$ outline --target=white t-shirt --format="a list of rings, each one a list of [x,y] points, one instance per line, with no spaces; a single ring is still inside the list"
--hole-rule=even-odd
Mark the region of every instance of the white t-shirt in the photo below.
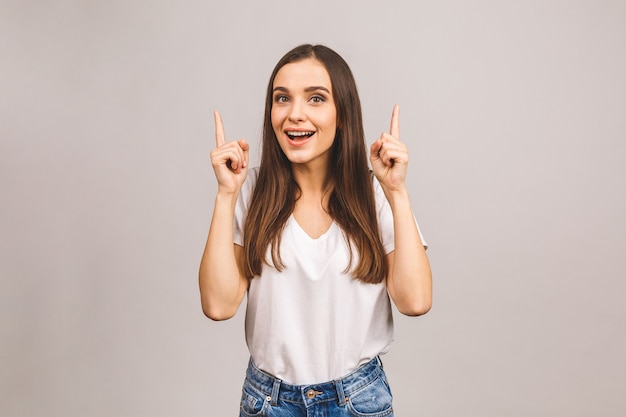
[[[390,302],[385,283],[369,284],[359,281],[344,273],[349,261],[349,252],[343,233],[337,223],[333,222],[328,231],[316,239],[311,238],[298,224],[292,214],[285,226],[281,242],[280,252],[285,268],[280,272],[273,267],[264,265],[262,275],[252,279],[248,293],[245,326],[246,339],[252,359],[258,368],[290,384],[302,385],[331,381],[347,374],[378,355],[387,352],[393,340],[393,322]],[[372,174],[378,220],[385,254],[394,250],[393,218],[390,207],[376,178]],[[258,168],[250,170],[241,191],[235,212],[234,239],[236,244],[243,245],[243,228],[248,206],[258,175]]]

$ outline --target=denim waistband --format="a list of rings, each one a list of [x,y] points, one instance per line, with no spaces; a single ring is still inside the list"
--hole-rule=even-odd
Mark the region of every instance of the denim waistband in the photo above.
[[[376,379],[383,370],[379,357],[375,357],[344,377],[328,382],[306,385],[291,385],[257,368],[251,358],[246,373],[246,383],[264,395],[268,401],[271,401],[272,405],[276,405],[279,399],[286,401],[303,403],[308,407],[316,403],[331,401],[337,401],[343,406],[349,397]]]

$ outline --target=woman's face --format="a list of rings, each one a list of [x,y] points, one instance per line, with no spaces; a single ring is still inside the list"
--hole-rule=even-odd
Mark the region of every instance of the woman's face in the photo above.
[[[318,61],[312,58],[284,65],[278,72],[274,80],[271,113],[271,122],[280,147],[292,164],[302,164],[307,165],[311,168],[326,168],[329,160],[329,151],[334,141],[337,127],[337,114],[333,96],[330,77],[324,66]]]

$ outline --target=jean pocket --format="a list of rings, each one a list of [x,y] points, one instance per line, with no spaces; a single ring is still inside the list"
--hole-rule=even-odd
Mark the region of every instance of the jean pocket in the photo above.
[[[242,395],[240,403],[240,415],[244,417],[255,417],[264,416],[266,412],[267,397],[261,393],[254,391],[256,390],[248,389],[247,390],[245,386],[242,391]]]
[[[392,400],[392,395],[383,373],[381,373],[375,380],[350,396],[347,403],[347,407],[350,414],[356,417],[389,417],[393,415]]]

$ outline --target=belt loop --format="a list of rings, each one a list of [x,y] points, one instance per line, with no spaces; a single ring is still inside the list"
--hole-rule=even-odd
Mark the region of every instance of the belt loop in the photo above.
[[[346,397],[343,388],[343,384],[341,379],[337,379],[339,380],[335,380],[335,385],[338,397],[339,405],[340,406],[344,406],[346,403]]]
[[[380,356],[377,355],[376,358],[379,365],[382,370],[383,368],[383,364],[381,358],[380,360]]]
[[[271,405],[275,407],[278,403],[279,390],[281,382],[283,382],[279,379],[275,379],[274,383],[273,384],[271,396]]]

